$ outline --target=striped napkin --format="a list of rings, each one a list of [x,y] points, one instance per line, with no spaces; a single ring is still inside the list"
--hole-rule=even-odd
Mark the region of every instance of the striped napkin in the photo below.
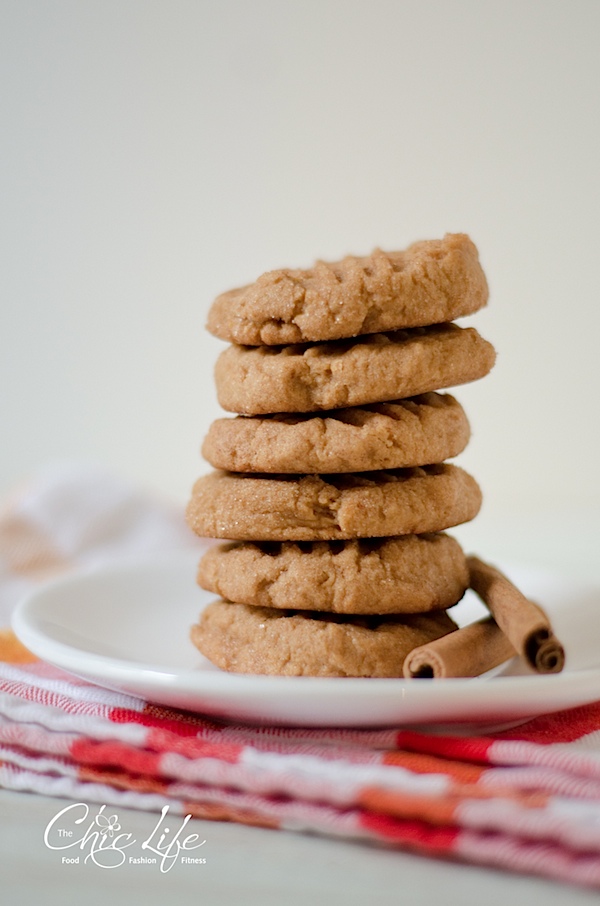
[[[223,724],[199,715],[160,706],[87,683],[34,658],[7,629],[0,632],[0,786],[109,807],[136,808],[159,814],[166,805],[175,814],[362,840],[430,855],[536,874],[574,884],[600,888],[600,702],[538,718],[515,729],[486,736],[440,736],[397,727],[378,730],[276,728]],[[194,546],[179,513],[95,468],[70,467],[45,471],[7,505],[0,519],[0,596],[6,621],[17,598],[35,583],[58,571],[107,562],[129,554]]]

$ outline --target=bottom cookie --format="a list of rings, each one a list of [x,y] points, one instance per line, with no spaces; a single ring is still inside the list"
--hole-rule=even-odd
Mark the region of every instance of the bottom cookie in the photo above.
[[[327,613],[276,609],[215,601],[207,606],[191,630],[191,642],[215,665],[229,672],[295,676],[370,677],[402,677],[404,658],[416,647],[443,636],[456,629],[456,625],[444,610],[425,615],[349,617]]]

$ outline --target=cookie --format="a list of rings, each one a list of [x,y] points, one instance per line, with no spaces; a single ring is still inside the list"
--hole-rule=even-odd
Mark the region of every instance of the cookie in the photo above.
[[[267,542],[259,543],[237,542],[213,546],[201,559],[198,570],[198,582],[200,586],[230,601],[256,606],[326,611],[345,614],[417,613],[449,608],[460,600],[468,586],[469,576],[464,553],[456,540],[445,534],[422,534],[392,538],[329,542]]]
[[[444,610],[426,615],[409,615],[401,617],[346,617],[338,615],[250,606],[222,601],[215,601],[206,607],[190,633],[192,642],[206,657],[223,670],[242,673],[306,676],[400,677],[402,673],[404,659],[414,648],[447,634],[457,627]]]
[[[441,240],[422,241],[412,245],[405,251],[387,253],[377,249],[368,257],[349,256],[336,263],[318,262],[309,270],[276,270],[264,274],[253,284],[224,293],[215,300],[209,312],[207,328],[217,337],[243,345],[271,345],[321,341],[450,321],[475,312],[486,304],[488,296],[487,283],[474,245],[465,234],[448,234]]]
[[[495,360],[494,348],[473,328],[459,328],[454,323],[383,334],[379,333],[351,340],[305,346],[268,347],[230,346],[218,357],[215,373],[218,399],[223,409],[246,415],[319,411],[396,400],[478,379],[490,372]]]
[[[195,484],[187,510],[187,521],[198,535],[236,540],[333,540],[436,532],[473,519],[481,506],[481,492],[475,480],[458,466],[438,464],[421,468],[335,475],[271,476],[217,471],[201,478]]]
[[[260,416],[219,419],[212,423],[202,448],[203,457],[216,468],[238,472],[291,473],[333,473],[411,467],[440,462],[457,455],[465,448],[470,436],[470,428],[465,412],[457,401],[448,394],[429,393],[409,399],[363,407],[335,410],[318,416],[310,414]]]

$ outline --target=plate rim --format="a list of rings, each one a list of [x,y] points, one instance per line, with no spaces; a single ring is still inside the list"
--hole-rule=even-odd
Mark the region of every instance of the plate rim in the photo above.
[[[527,674],[489,677],[447,678],[434,685],[404,678],[306,677],[237,674],[216,670],[174,669],[87,651],[48,635],[41,626],[42,619],[36,609],[44,605],[44,598],[63,588],[91,581],[99,577],[122,577],[140,571],[194,569],[199,553],[187,550],[167,553],[149,560],[147,556],[128,557],[111,564],[89,566],[55,578],[29,591],[21,600],[13,612],[11,623],[17,638],[40,659],[101,687],[113,689],[133,697],[153,700],[145,693],[132,691],[130,687],[152,682],[156,689],[166,692],[179,686],[186,695],[212,695],[222,699],[233,695],[245,703],[259,696],[267,695],[272,703],[289,695],[319,695],[319,700],[330,703],[342,694],[359,696],[363,703],[380,696],[395,695],[399,702],[409,696],[416,704],[436,699],[441,703],[468,689],[470,699],[479,698],[494,699],[525,687],[532,695],[541,690],[575,694],[600,679],[600,665],[545,675]],[[547,578],[555,576],[589,589],[597,588],[591,580],[574,580],[557,572],[523,564],[512,564],[513,569],[526,569],[532,574]],[[570,706],[561,704],[555,707],[550,702],[547,711],[534,709],[538,715]],[[82,657],[95,670],[87,670],[80,665]],[[585,700],[592,701],[600,696],[594,694]]]

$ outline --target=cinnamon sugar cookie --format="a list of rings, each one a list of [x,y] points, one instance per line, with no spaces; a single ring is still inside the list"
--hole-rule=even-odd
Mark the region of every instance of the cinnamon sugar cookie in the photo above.
[[[481,492],[475,480],[459,467],[447,463],[420,468],[335,475],[271,476],[217,471],[201,478],[195,484],[187,511],[188,524],[198,535],[239,540],[331,540],[437,532],[474,518],[481,505]]]
[[[218,358],[215,371],[218,400],[224,409],[246,415],[319,411],[401,399],[439,389],[469,382],[482,377],[490,371],[495,361],[494,348],[473,328],[460,328],[453,324],[443,324],[430,327],[369,335],[352,340],[304,346],[268,347],[229,346]]]
[[[387,253],[377,249],[368,257],[349,256],[336,263],[318,262],[313,268],[305,270],[275,270],[262,275],[254,284],[224,293],[215,300],[209,312],[207,329],[222,339],[245,345],[272,345],[329,340],[451,321],[461,316],[474,313],[486,304],[488,296],[487,283],[473,242],[465,234],[447,234],[443,239],[417,242],[404,251]]]
[[[401,677],[405,657],[416,647],[440,637],[456,629],[456,625],[444,611],[423,615],[411,615],[400,617],[343,617],[338,615],[257,607],[216,600],[207,606],[191,630],[191,641],[205,656],[220,668],[231,672],[293,676],[384,677]]]
[[[445,534],[423,534],[391,538],[325,542],[237,542],[214,546],[201,558],[198,571],[198,581],[201,586],[227,600],[257,606],[326,611],[347,614],[417,613],[449,608],[460,600],[468,586],[469,576],[464,553],[456,540]]]
[[[387,403],[337,410],[317,415],[309,414],[260,416],[219,419],[212,423],[202,448],[202,455],[216,468],[240,472],[331,473],[411,467],[440,462],[457,455],[465,448],[470,436],[469,422],[460,404],[449,394],[428,393],[414,398]]]

